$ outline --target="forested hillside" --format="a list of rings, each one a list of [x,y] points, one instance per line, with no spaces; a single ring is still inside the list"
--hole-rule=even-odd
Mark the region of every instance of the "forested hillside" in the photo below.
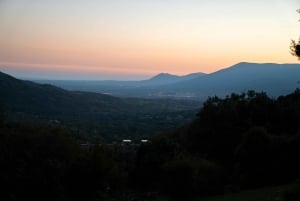
[[[30,124],[56,124],[90,136],[94,136],[109,141],[116,140],[120,140],[125,137],[141,138],[163,130],[176,127],[190,121],[195,117],[196,109],[200,106],[200,102],[195,101],[173,100],[163,99],[157,100],[153,100],[129,98],[118,98],[111,96],[97,93],[73,91],[69,91],[47,84],[37,84],[33,82],[20,80],[0,72],[0,103],[2,103],[8,121],[17,122],[26,122]]]
[[[241,189],[254,188],[271,185],[276,185],[296,180],[299,176],[300,162],[298,156],[300,152],[300,91],[296,89],[294,93],[274,99],[269,97],[264,93],[257,93],[253,91],[241,94],[232,94],[224,98],[212,97],[207,100],[198,114],[198,118],[192,123],[182,128],[156,138],[153,143],[140,149],[138,157],[141,169],[139,177],[143,181],[152,181],[152,187],[164,182],[168,193],[175,200],[181,200],[189,196],[217,194],[226,191],[237,191]],[[150,174],[147,179],[142,176]],[[163,177],[158,175],[167,174]]]
[[[264,93],[257,93],[253,91],[243,94],[232,94],[224,98],[212,97],[207,100],[199,111],[197,119],[181,128],[151,138],[150,142],[138,145],[134,144],[120,144],[112,145],[98,144],[88,147],[80,147],[77,139],[69,132],[65,130],[46,127],[31,127],[27,125],[8,124],[2,121],[0,125],[0,156],[1,164],[0,179],[5,185],[1,196],[5,200],[19,200],[23,199],[36,200],[105,200],[138,200],[142,201],[159,199],[165,197],[165,200],[179,201],[184,200],[200,200],[205,197],[243,191],[249,189],[292,183],[299,179],[300,129],[300,91],[296,89],[294,93],[274,99],[269,97]],[[275,198],[267,194],[257,201],[273,200],[292,201],[299,199],[299,184],[294,189],[277,191]]]

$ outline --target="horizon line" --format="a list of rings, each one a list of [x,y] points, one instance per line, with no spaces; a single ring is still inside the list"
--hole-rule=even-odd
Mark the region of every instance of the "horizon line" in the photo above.
[[[11,73],[14,71],[6,72],[8,71],[4,69],[1,69],[4,65],[0,67],[0,73],[1,72],[22,80],[39,81],[43,80],[44,81],[141,81],[150,79],[161,74],[167,74],[172,76],[176,76],[180,77],[198,73],[202,73],[206,75],[213,74],[220,71],[230,68],[237,65],[244,64],[253,64],[262,65],[266,64],[285,65],[300,65],[300,63],[287,63],[265,62],[260,62],[262,63],[253,62],[241,61],[229,66],[224,67],[209,73],[199,71],[182,74],[178,74],[166,72],[162,72],[149,74],[126,74],[110,73],[109,76],[115,76],[120,78],[111,78],[107,79],[99,78],[79,78],[81,73],[77,72],[79,74],[75,76],[72,77],[79,77],[77,78],[73,78],[67,77],[68,75],[63,76],[59,75],[41,76],[30,76],[18,75],[18,73]],[[47,64],[45,65],[50,66],[52,66],[48,64]],[[73,65],[66,65],[68,66],[72,66]],[[38,64],[33,64],[36,65],[40,65]],[[57,65],[53,65],[54,66],[59,66]],[[83,70],[82,74],[84,74]],[[17,67],[19,66],[14,66]],[[53,73],[55,72],[54,70]]]

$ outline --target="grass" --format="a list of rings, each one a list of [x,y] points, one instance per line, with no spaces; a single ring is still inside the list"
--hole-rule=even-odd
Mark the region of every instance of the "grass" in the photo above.
[[[284,201],[284,193],[287,191],[292,190],[298,188],[299,190],[300,186],[300,181],[297,181],[297,182],[290,184],[278,186],[266,187],[257,189],[247,190],[235,193],[230,193],[222,195],[212,196],[204,198],[199,198],[195,200],[198,201]],[[166,197],[161,197],[156,200],[157,201],[172,201]]]
[[[283,201],[283,196],[284,188],[280,187],[272,187],[268,188],[258,189],[253,190],[249,190],[236,193],[233,193],[222,195],[210,197],[203,199],[200,200],[203,201],[265,201],[274,200],[279,201]]]

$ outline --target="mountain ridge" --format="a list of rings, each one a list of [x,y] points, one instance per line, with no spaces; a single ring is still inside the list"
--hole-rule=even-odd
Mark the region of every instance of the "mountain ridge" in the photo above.
[[[278,96],[290,93],[299,87],[300,75],[300,64],[289,64],[261,63],[241,62],[208,74],[200,73],[192,73],[187,75],[179,76],[166,73],[161,73],[147,80],[135,81],[88,81],[84,82],[78,81],[65,81],[58,82],[54,81],[49,83],[70,90],[74,90],[87,91],[108,94],[119,97],[163,98],[188,99],[204,99],[210,96],[216,95],[221,96],[234,92],[237,93],[244,92],[249,90],[262,91],[269,93],[272,96]],[[40,83],[44,83],[42,80]]]
[[[207,74],[198,72],[200,73],[193,73],[181,76],[169,74],[170,73],[161,73],[154,76],[146,80],[132,81],[105,80],[95,80],[91,81],[77,80],[70,80],[66,81],[62,80],[32,80],[35,82],[42,84],[48,83],[68,90],[74,90],[94,92],[107,94],[111,94],[117,96],[121,94],[118,92],[124,92],[129,94],[129,97],[135,97],[135,92],[130,90],[138,91],[138,93],[143,93],[147,87],[146,91],[151,91],[151,88],[156,87],[167,84],[171,84],[182,81],[192,79],[198,77],[204,76]],[[150,97],[145,97],[148,98]]]
[[[250,90],[263,91],[271,94],[269,95],[277,96],[286,94],[291,92],[298,87],[297,83],[300,79],[300,64],[285,64],[265,63],[261,64],[245,62],[241,62],[232,66],[225,68],[202,77],[176,83],[172,85],[167,85],[161,88],[164,91],[179,91],[199,93],[199,96],[205,97],[213,95],[220,95],[229,94],[233,92],[237,93]],[[204,95],[200,95],[201,92]]]
[[[160,73],[150,78],[150,79],[139,81],[140,83],[144,83],[152,85],[161,85],[174,83],[186,80],[193,79],[199,77],[207,75],[205,73],[197,72],[195,73],[191,73],[186,75],[178,76],[180,75],[175,75],[168,73]]]

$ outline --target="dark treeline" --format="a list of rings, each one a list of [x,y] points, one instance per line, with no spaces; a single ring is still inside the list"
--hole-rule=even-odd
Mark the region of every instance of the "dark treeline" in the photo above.
[[[153,137],[150,142],[139,146],[123,145],[97,145],[87,148],[80,147],[77,139],[66,130],[54,128],[36,127],[4,123],[1,111],[0,118],[0,183],[4,186],[1,190],[1,200],[83,200],[88,201],[105,200],[151,200],[160,195],[166,195],[173,201],[190,200],[212,195],[239,191],[245,189],[284,184],[292,182],[300,177],[300,164],[299,160],[300,148],[300,89],[293,93],[273,99],[269,97],[264,93],[257,93],[253,91],[241,94],[232,94],[223,99],[216,97],[209,98],[203,105],[195,121],[179,129]],[[287,201],[299,199],[299,192],[290,192],[286,197]]]
[[[193,195],[210,195],[250,188],[254,188],[291,182],[300,176],[300,162],[299,158],[300,150],[300,90],[296,90],[294,93],[274,99],[270,98],[264,93],[257,93],[253,91],[242,94],[232,94],[223,99],[216,97],[209,98],[204,104],[195,121],[185,127],[160,136],[147,146],[140,148],[137,159],[138,163],[136,172],[141,174],[137,177],[146,184],[139,186],[146,186],[153,183],[153,188],[157,188],[162,184],[161,190],[167,193],[175,200],[187,200],[187,196],[192,199]]]
[[[118,192],[122,191],[122,184],[127,181],[126,176],[126,172],[119,169],[120,167],[117,149],[113,152],[106,147],[99,146],[88,149],[81,148],[78,142],[65,130],[60,129],[31,127],[22,125],[7,125],[1,128],[0,143],[0,183],[3,184],[1,190],[1,200],[98,200],[107,200],[106,197],[118,196]]]

